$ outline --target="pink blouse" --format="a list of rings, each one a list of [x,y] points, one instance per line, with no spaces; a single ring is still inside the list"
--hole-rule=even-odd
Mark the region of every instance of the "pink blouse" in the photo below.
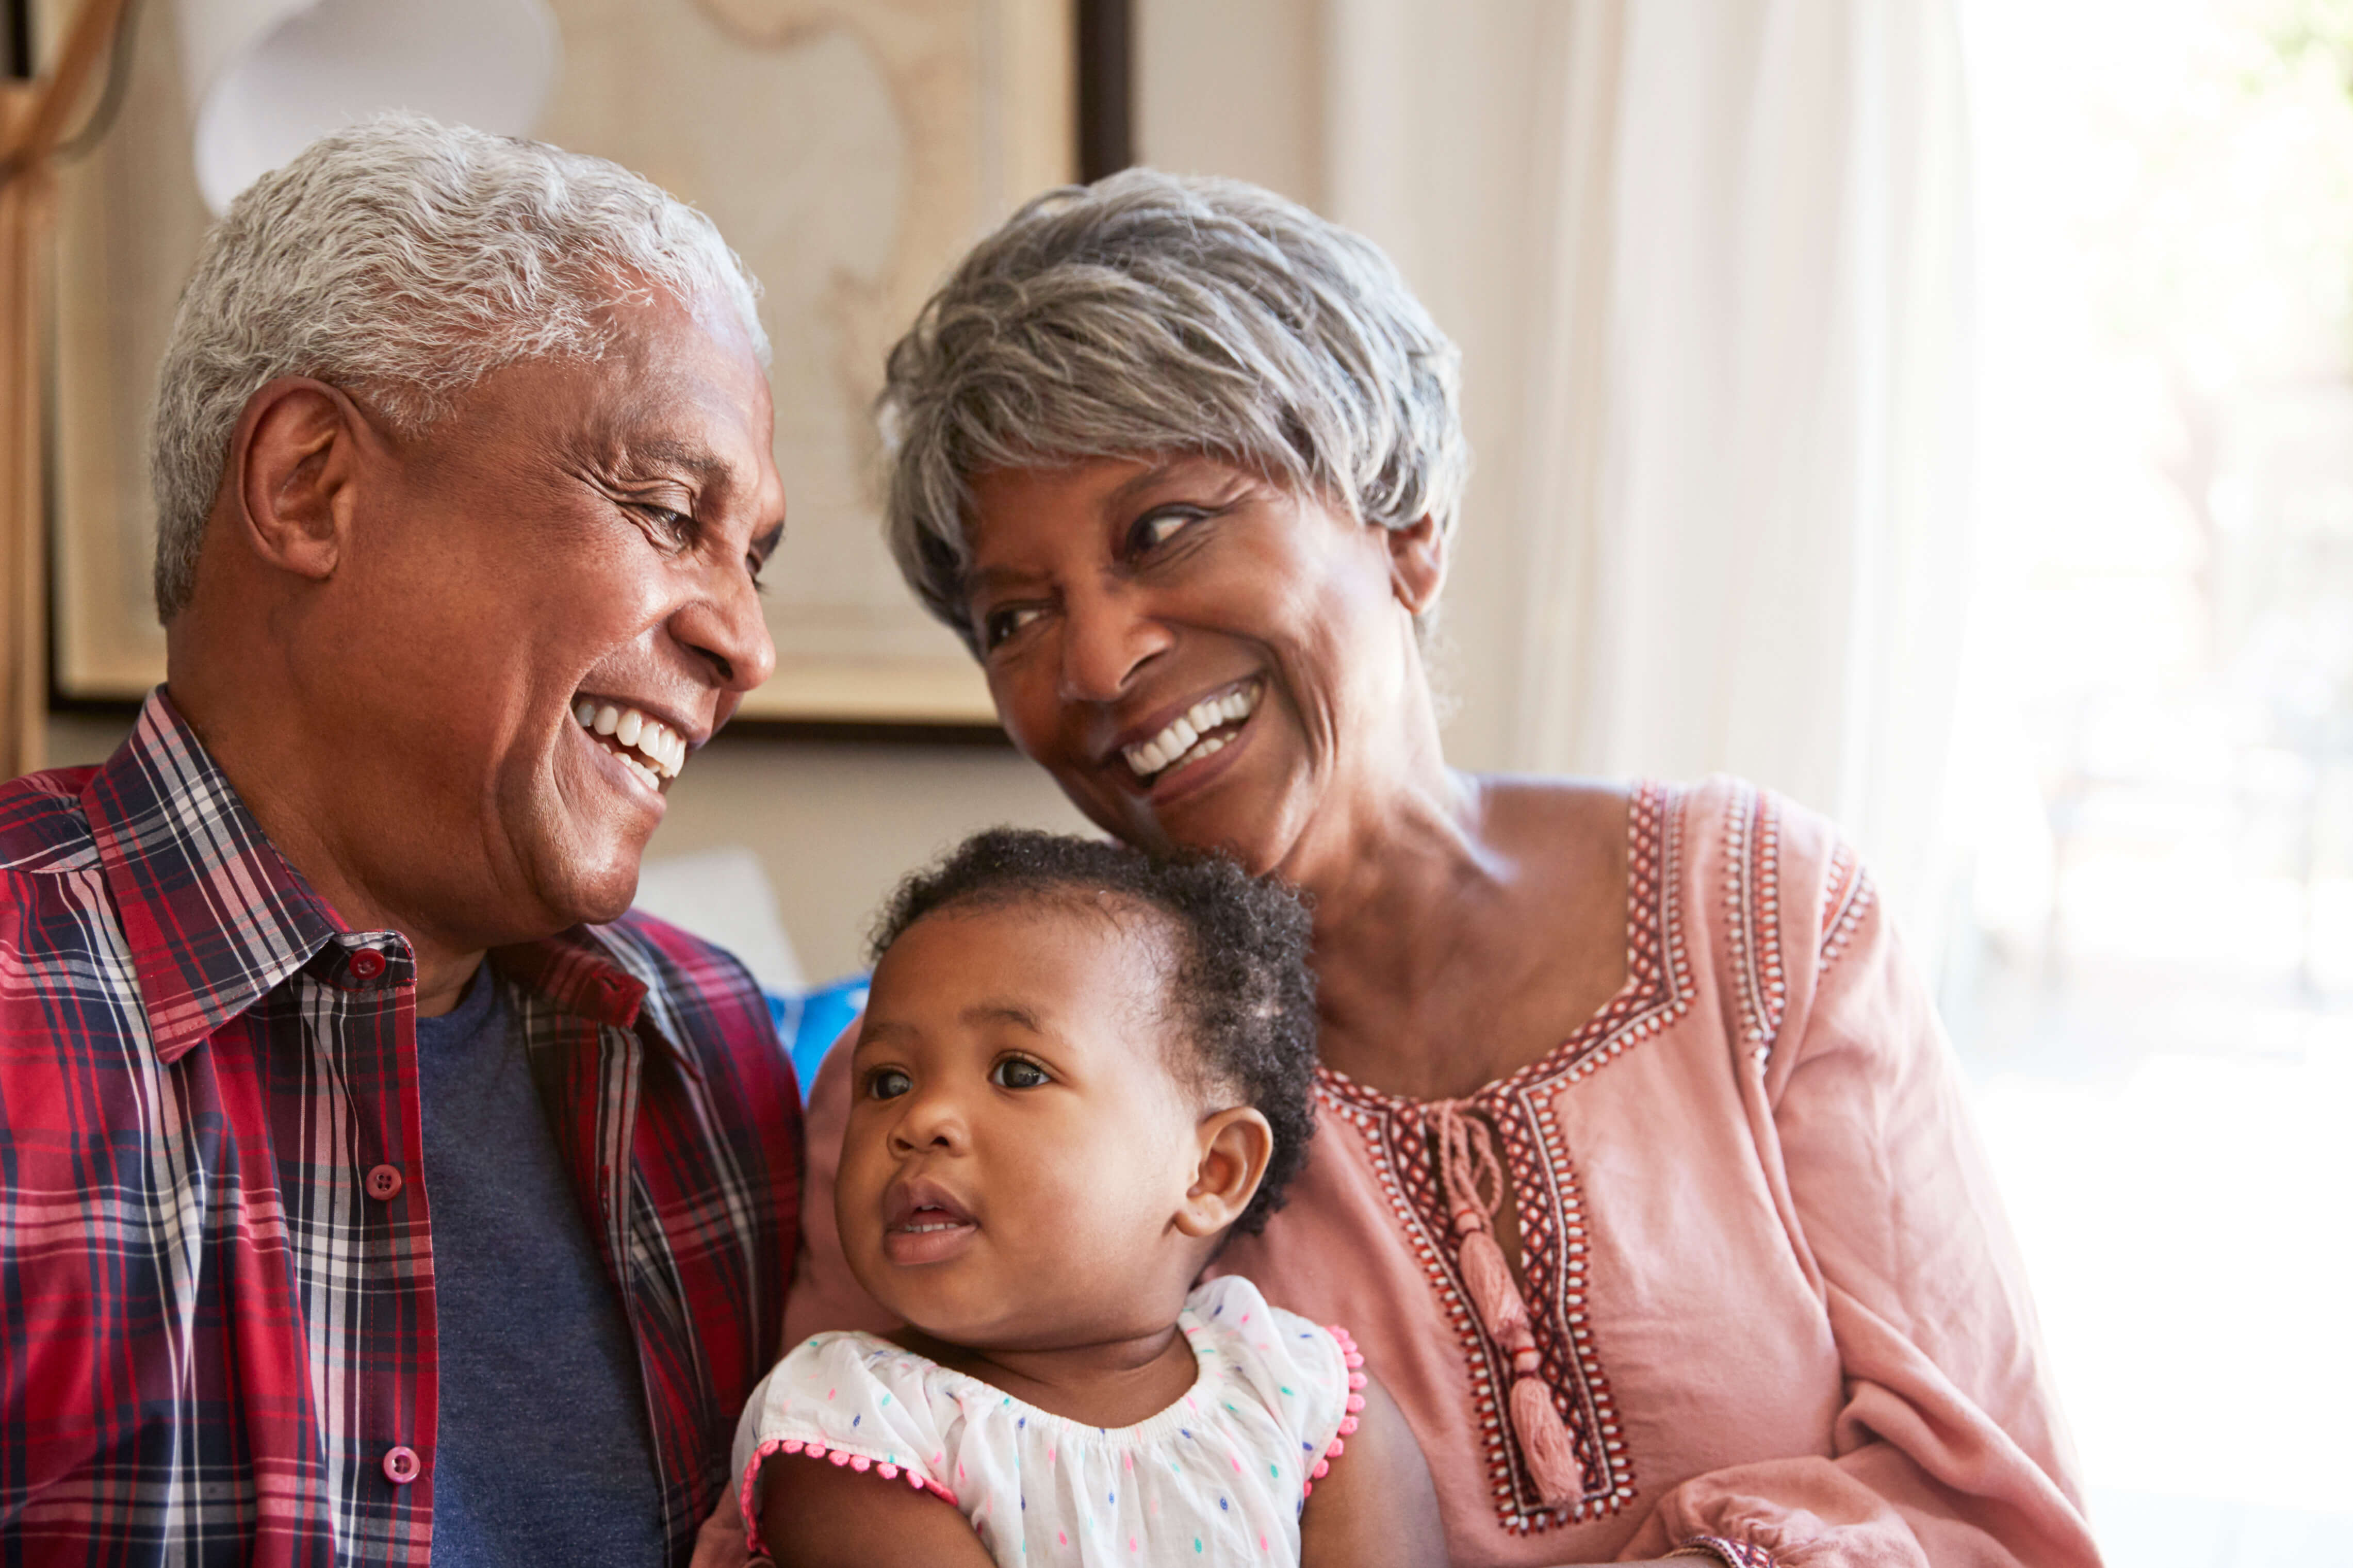
[[[1642,785],[1630,810],[1628,981],[1609,1005],[1540,1060],[1454,1104],[1454,1122],[1482,1121],[1509,1175],[1538,1372],[1576,1450],[1574,1502],[1548,1505],[1530,1477],[1506,1396],[1517,1374],[1464,1289],[1460,1232],[1438,1175],[1440,1106],[1395,1099],[1323,1068],[1314,1156],[1262,1237],[1235,1238],[1213,1270],[1248,1275],[1271,1301],[1320,1321],[1347,1321],[1428,1456],[1457,1567],[1603,1562],[1699,1547],[1736,1564],[2097,1565],[2024,1278],[1932,1008],[1852,856],[1822,820],[1733,780],[1686,788]],[[826,1328],[887,1326],[841,1264],[830,1196],[849,1093],[846,1051],[837,1050],[818,1075],[810,1107],[804,1260],[786,1310],[787,1342]]]

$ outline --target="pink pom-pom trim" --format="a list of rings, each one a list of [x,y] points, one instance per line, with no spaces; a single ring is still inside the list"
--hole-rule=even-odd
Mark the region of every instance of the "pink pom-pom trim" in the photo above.
[[[1327,1329],[1341,1351],[1344,1366],[1349,1371],[1345,1384],[1351,1391],[1345,1402],[1345,1409],[1335,1434],[1303,1484],[1303,1500],[1313,1493],[1314,1479],[1327,1476],[1333,1458],[1345,1453],[1345,1438],[1358,1430],[1357,1415],[1366,1405],[1361,1391],[1368,1385],[1368,1378],[1361,1370],[1366,1361],[1351,1334],[1343,1326],[1328,1324]]]
[[[928,1492],[952,1506],[959,1506],[955,1493],[908,1468],[865,1455],[857,1455],[838,1447],[829,1450],[822,1441],[786,1439],[764,1443],[748,1462],[738,1489],[738,1504],[745,1525],[748,1546],[756,1560],[766,1552],[753,1509],[754,1485],[763,1463],[778,1453],[823,1459],[858,1473],[876,1473],[885,1479],[903,1479],[913,1489]]]

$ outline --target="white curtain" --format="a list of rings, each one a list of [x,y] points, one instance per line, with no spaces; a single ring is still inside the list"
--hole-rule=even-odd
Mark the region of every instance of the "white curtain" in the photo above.
[[[1462,563],[1481,616],[1464,640],[1466,724],[1495,766],[1620,775],[1738,772],[1837,816],[1873,859],[1891,900],[1915,926],[1935,924],[1929,909],[1968,561],[1965,131],[1949,0],[1328,0],[1327,207],[1388,243],[1467,350],[1472,433],[1482,465],[1466,515]]]

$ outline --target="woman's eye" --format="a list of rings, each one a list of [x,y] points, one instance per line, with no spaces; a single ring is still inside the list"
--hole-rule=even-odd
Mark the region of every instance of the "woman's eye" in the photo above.
[[[880,1068],[870,1074],[867,1080],[869,1097],[873,1100],[885,1100],[901,1097],[911,1090],[912,1081],[908,1074],[897,1068]]]
[[[1031,624],[1043,614],[1042,608],[1035,605],[1014,605],[1001,607],[988,612],[983,618],[983,648],[993,648]]]
[[[1132,527],[1130,538],[1131,547],[1138,551],[1148,550],[1166,542],[1204,514],[1195,508],[1168,507],[1155,510],[1139,518]]]
[[[1019,1058],[1008,1058],[998,1061],[990,1072],[991,1081],[1000,1087],[1018,1089],[1039,1087],[1050,1081],[1050,1076],[1034,1063]]]

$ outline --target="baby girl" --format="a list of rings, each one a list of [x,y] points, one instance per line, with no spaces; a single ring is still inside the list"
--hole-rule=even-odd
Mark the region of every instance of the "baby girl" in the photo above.
[[[821,1332],[793,1351],[752,1395],[737,1436],[735,1464],[753,1542],[788,1564],[924,1565],[1203,1563],[1434,1563],[1445,1560],[1430,1480],[1412,1436],[1345,1337],[1271,1306],[1241,1278],[1195,1283],[1230,1229],[1258,1230],[1307,1153],[1315,1021],[1305,914],[1289,894],[1218,858],[1160,862],[1111,844],[998,829],[903,884],[879,923],[871,994],[852,1060],[853,1101],[835,1194],[841,1244],[857,1280],[908,1327],[891,1336]]]

